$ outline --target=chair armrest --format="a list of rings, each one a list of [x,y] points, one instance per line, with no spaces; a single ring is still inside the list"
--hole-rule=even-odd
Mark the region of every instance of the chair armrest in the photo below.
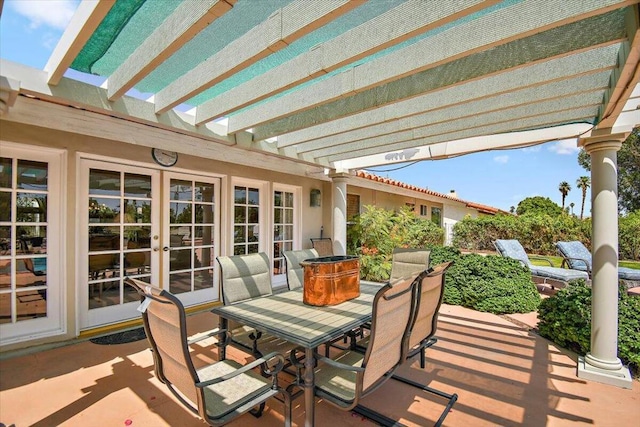
[[[321,355],[317,353],[314,353],[317,360],[339,369],[347,370],[357,372],[364,372],[366,368],[358,367],[341,363],[336,361],[332,359]]]
[[[552,261],[547,258],[538,256],[529,256],[529,259],[533,259],[545,261],[549,264],[550,267],[553,267],[553,265]]]
[[[214,336],[215,335],[224,334],[222,333],[227,334],[227,330],[223,329],[215,328],[215,329],[201,333],[195,335],[189,338],[187,342],[189,346],[190,345],[192,344],[203,340]]]
[[[566,268],[571,268],[569,264],[569,261],[579,261],[583,262],[586,268],[587,273],[591,276],[591,269],[587,261],[587,260],[581,258],[565,257],[564,256],[561,267],[562,266],[564,268],[566,264]]]
[[[203,382],[198,382],[194,385],[201,388],[228,380],[244,373],[256,367],[266,363],[270,360],[274,358],[278,361],[272,372],[265,370],[269,375],[274,375],[281,371],[284,365],[284,357],[280,354],[276,352],[272,352],[262,357],[257,359],[250,363],[228,374]]]

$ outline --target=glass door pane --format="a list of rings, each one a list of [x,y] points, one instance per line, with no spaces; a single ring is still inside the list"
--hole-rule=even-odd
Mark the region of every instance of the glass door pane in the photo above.
[[[259,227],[260,213],[260,200],[259,189],[245,186],[236,185],[234,188],[234,232],[233,255],[241,255],[255,253],[259,253],[260,241]]]

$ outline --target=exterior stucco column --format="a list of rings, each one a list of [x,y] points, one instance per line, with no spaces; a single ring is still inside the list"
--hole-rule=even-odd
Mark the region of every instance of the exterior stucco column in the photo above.
[[[346,255],[347,205],[347,182],[349,175],[345,173],[332,175],[333,191],[333,204],[332,208],[333,212],[333,250],[335,255]]]
[[[578,361],[578,377],[615,385],[631,389],[631,380],[629,372],[617,357],[618,343],[618,224],[617,169],[617,152],[628,134],[608,134],[595,136],[582,140],[582,146],[591,157],[592,211],[592,299],[591,348],[589,353]]]

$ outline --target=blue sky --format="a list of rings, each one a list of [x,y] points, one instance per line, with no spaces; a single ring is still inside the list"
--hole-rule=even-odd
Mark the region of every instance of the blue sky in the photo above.
[[[523,149],[484,152],[446,160],[421,162],[398,170],[386,171],[400,166],[371,168],[371,172],[394,179],[443,193],[455,189],[459,198],[507,210],[526,197],[537,196],[548,197],[560,205],[561,197],[558,186],[561,181],[567,181],[572,187],[565,204],[575,203],[574,213],[579,214],[581,202],[581,192],[576,186],[576,180],[581,176],[589,176],[588,172],[577,164],[577,150],[575,140],[546,143],[535,147]],[[75,0],[5,0],[0,23],[0,57],[37,68],[43,68],[79,2]],[[585,205],[585,216],[590,214],[590,190]],[[79,73],[71,73],[68,77],[79,78]]]

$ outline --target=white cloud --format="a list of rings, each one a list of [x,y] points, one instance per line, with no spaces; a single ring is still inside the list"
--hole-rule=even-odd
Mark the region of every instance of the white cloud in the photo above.
[[[495,162],[505,164],[503,163],[507,163],[509,159],[509,156],[507,155],[502,155],[498,156],[495,156],[493,159]]]
[[[7,1],[6,4],[11,6],[17,13],[27,18],[30,22],[30,29],[36,29],[44,25],[59,30],[64,30],[74,14],[78,4],[77,0],[23,0],[21,1]]]
[[[564,140],[561,140],[550,146],[548,150],[560,155],[571,155],[576,153],[581,149],[577,146],[576,139],[568,139]]]

